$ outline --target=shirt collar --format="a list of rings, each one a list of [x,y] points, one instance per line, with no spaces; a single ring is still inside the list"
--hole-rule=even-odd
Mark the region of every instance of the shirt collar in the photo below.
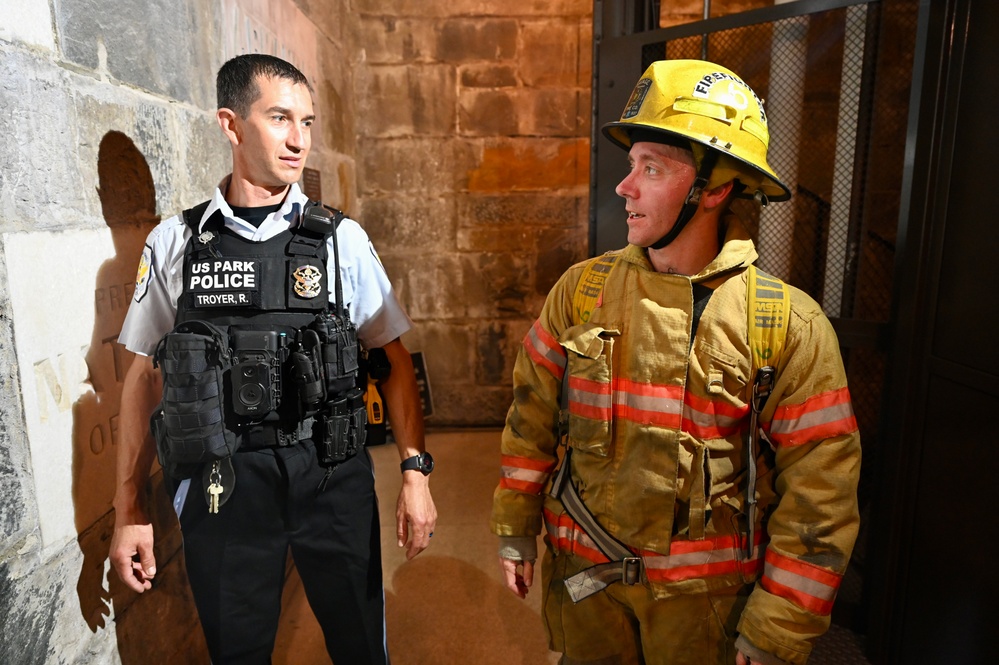
[[[301,213],[308,200],[297,183],[291,184],[280,208],[268,216],[257,228],[235,215],[225,197],[231,178],[231,174],[224,177],[215,190],[212,198],[199,223],[198,232],[202,232],[208,219],[218,211],[224,218],[225,226],[239,235],[254,240],[265,240],[287,229],[296,226],[300,223]]]

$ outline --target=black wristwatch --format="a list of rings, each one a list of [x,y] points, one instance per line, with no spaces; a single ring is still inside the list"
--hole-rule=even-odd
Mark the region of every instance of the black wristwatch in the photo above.
[[[429,452],[425,452],[409,458],[400,463],[400,467],[402,472],[410,470],[418,470],[425,476],[430,474],[434,468],[434,462],[433,458]]]

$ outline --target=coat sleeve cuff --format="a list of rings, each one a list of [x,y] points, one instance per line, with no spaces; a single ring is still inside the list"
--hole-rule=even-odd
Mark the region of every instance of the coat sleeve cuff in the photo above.
[[[743,636],[739,635],[736,640],[735,645],[738,651],[742,653],[755,665],[791,665],[786,661],[781,659],[774,655],[759,649]]]
[[[534,562],[537,558],[537,541],[535,536],[499,536],[499,557],[505,559],[515,561],[527,561]]]

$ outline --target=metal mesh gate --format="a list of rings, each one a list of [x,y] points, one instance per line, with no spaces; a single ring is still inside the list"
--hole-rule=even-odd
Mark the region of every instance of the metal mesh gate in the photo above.
[[[840,337],[866,458],[876,451],[887,353],[883,342],[891,313],[892,283],[912,61],[917,16],[915,2],[816,0],[769,8],[683,26],[628,35],[606,34],[610,10],[603,8],[604,25],[595,30],[596,45],[594,142],[593,251],[597,253],[624,245],[622,206],[612,189],[626,173],[621,152],[599,135],[599,126],[617,119],[632,87],[649,64],[658,59],[695,58],[719,62],[741,75],[765,102],[771,134],[768,162],[793,193],[791,201],[760,208],[755,202],[740,200],[734,205],[758,245],[760,267],[806,291],[821,304]],[[837,607],[842,623],[857,623],[847,613],[860,607],[865,543],[863,532]],[[860,491],[862,510],[867,509],[873,488],[873,464],[864,465]]]

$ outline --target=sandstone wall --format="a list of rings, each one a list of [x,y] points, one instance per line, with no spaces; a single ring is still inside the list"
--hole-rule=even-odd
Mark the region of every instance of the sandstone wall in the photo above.
[[[429,426],[501,424],[511,400],[511,370],[517,348],[541,307],[545,294],[565,268],[586,256],[588,189],[592,9],[590,0],[514,1],[454,0],[450,2],[360,0],[354,4],[361,15],[357,56],[362,62],[356,81],[358,170],[362,222],[374,239],[385,264],[418,328],[405,340],[410,349],[424,351],[436,409]]]

